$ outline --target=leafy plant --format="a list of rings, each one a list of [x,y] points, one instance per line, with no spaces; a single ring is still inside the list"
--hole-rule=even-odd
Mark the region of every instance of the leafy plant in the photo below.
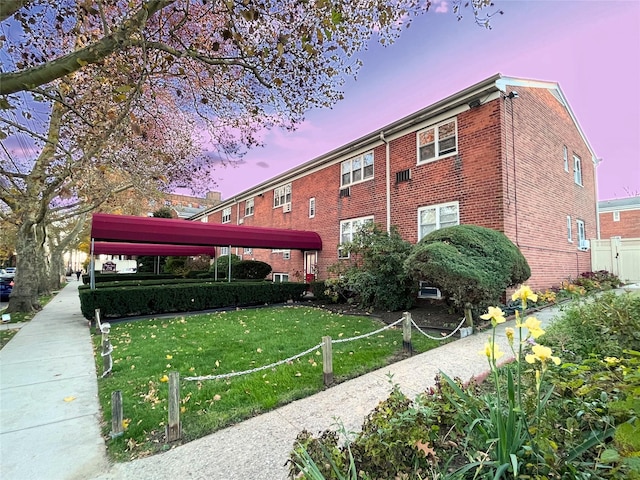
[[[272,268],[268,263],[254,260],[243,260],[233,265],[234,278],[241,279],[261,280],[271,273]]]

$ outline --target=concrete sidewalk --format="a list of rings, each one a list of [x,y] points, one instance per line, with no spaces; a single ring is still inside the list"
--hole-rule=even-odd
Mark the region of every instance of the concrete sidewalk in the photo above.
[[[144,480],[148,479],[273,480],[286,479],[288,470],[286,463],[297,434],[305,428],[315,434],[335,426],[337,419],[350,431],[359,431],[365,416],[391,392],[390,376],[406,395],[412,398],[434,384],[434,378],[441,371],[464,380],[487,372],[487,360],[479,354],[490,335],[490,331],[475,334],[378,370],[171,450],[165,453],[127,463],[111,465],[107,462],[99,425],[100,413],[97,397],[97,378],[87,322],[81,317],[76,281],[68,285],[0,351],[0,476],[3,480],[44,479]],[[550,307],[534,313],[547,326],[558,313],[559,307]],[[514,324],[513,320],[499,326],[496,340],[503,351],[510,352],[503,329]]]
[[[50,303],[29,322],[22,325],[20,330],[0,352],[0,476],[3,480],[84,479],[109,467],[99,425],[101,415],[97,394],[97,383],[89,327],[81,314],[77,289],[79,282],[72,282],[62,289]]]

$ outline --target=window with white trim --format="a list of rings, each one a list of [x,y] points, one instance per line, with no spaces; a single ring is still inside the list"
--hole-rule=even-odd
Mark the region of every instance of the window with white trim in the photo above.
[[[375,219],[372,215],[367,217],[363,217],[340,221],[340,245],[347,243],[352,242],[355,235],[361,227],[368,223],[372,223]],[[338,258],[349,258],[349,252],[347,252],[339,246],[338,251]]]
[[[201,222],[204,223],[208,223],[209,218],[208,216],[204,216],[201,218]]]
[[[253,255],[253,253],[252,248],[247,248],[245,247],[243,251],[243,254],[246,255]]]
[[[229,254],[229,247],[223,246],[225,247],[220,247],[220,256],[228,256]]]
[[[274,283],[279,283],[288,282],[289,280],[289,275],[285,273],[273,273],[272,275],[272,279]]]
[[[613,211],[613,221],[616,222],[620,221],[620,211]]]
[[[453,202],[423,207],[418,209],[418,240],[420,240],[429,233],[436,230],[450,226],[459,225],[459,202]]]
[[[247,199],[245,202],[245,216],[252,216],[254,213],[254,200],[252,197],[251,199]]]
[[[581,159],[576,155],[573,156],[574,164],[574,182],[578,185],[582,186],[583,185],[582,180],[582,176]]]
[[[309,199],[309,218],[313,218],[315,217],[316,205],[315,198],[313,197]]]
[[[572,230],[572,220],[570,215],[568,215],[567,218],[567,236],[568,242],[573,243]]]
[[[285,260],[289,260],[291,257],[291,252],[290,250],[286,250],[282,252],[283,258]]]
[[[418,159],[418,163],[428,162],[456,153],[457,149],[457,119],[448,120],[422,130],[417,133]]]
[[[231,220],[231,207],[226,207],[228,208],[223,209],[222,214],[222,223],[229,223]]]
[[[274,208],[280,207],[287,203],[291,203],[291,193],[292,189],[290,183],[274,189],[274,205],[273,203]]]
[[[568,153],[568,149],[566,145],[564,145],[563,148],[563,156],[564,168],[565,172],[569,172],[569,166]]]
[[[372,151],[345,161],[341,163],[341,186],[343,187],[369,179],[374,177],[374,157]]]
[[[585,239],[586,241],[585,229],[585,225],[584,221],[580,220],[576,220],[577,228],[577,233],[578,245],[580,245]]]

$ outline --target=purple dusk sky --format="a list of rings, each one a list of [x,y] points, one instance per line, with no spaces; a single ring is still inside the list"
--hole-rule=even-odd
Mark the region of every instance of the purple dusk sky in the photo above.
[[[503,10],[504,14],[493,17],[491,31],[475,26],[469,13],[459,23],[446,1],[434,1],[430,12],[415,21],[396,43],[386,48],[375,45],[361,55],[364,65],[356,81],[349,81],[345,88],[345,99],[331,109],[310,111],[297,132],[271,131],[264,138],[265,147],[251,150],[237,167],[220,167],[215,174],[216,187],[225,199],[459,91],[494,74],[558,82],[597,156],[603,160],[597,169],[599,200],[640,195],[640,0],[548,1],[494,0],[495,8]]]

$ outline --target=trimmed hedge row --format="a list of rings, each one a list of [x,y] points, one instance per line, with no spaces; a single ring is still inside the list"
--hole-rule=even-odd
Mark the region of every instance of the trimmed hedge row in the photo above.
[[[166,285],[103,286],[94,290],[84,287],[79,288],[82,315],[89,320],[94,320],[95,309],[100,308],[102,318],[118,318],[122,317],[205,310],[229,307],[279,303],[299,299],[307,288],[307,284],[290,282],[277,283],[265,282],[243,283],[189,283]]]
[[[95,277],[95,282],[98,283],[112,282],[130,280],[142,281],[143,280],[148,280],[165,279],[163,280],[178,278],[182,278],[172,274],[137,273],[129,273],[125,274],[109,273],[104,274],[96,272]],[[82,277],[83,284],[88,285],[90,282],[90,274],[83,274]]]

